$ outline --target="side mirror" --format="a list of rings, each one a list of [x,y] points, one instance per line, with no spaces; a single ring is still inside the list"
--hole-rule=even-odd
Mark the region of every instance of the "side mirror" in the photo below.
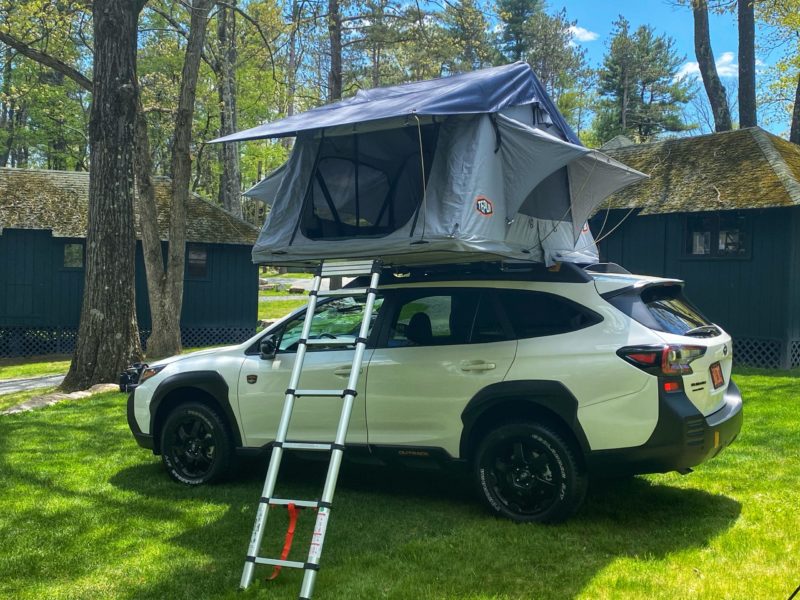
[[[278,349],[278,343],[275,335],[270,334],[264,337],[260,342],[260,359],[265,360],[274,359]]]

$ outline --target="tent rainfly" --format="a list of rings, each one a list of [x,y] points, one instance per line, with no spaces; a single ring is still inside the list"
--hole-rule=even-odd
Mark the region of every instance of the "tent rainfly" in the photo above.
[[[297,136],[289,161],[245,193],[272,206],[253,251],[254,263],[306,266],[325,258],[383,258],[387,264],[406,265],[512,259],[552,264],[557,261],[597,263],[597,249],[586,224],[587,218],[608,195],[647,176],[595,151],[583,147],[525,62],[440,79],[362,91],[351,98],[215,140],[225,142]]]

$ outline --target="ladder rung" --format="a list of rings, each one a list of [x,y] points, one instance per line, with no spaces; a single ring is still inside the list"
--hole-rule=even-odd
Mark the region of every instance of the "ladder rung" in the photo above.
[[[351,338],[346,338],[328,339],[324,338],[318,339],[310,339],[305,342],[309,346],[322,346],[326,347],[333,346],[351,346],[356,345],[357,339],[353,337]]]
[[[334,444],[330,443],[297,442],[296,442],[282,442],[282,449],[298,450],[321,451],[328,451],[333,449]]]
[[[341,288],[336,290],[322,290],[318,292],[318,297],[329,297],[352,296],[362,296],[367,294],[370,288]]]
[[[350,276],[367,275],[372,273],[374,263],[371,259],[366,261],[339,262],[327,263],[323,263],[321,273],[321,277],[340,276]]]
[[[295,398],[306,397],[338,397],[340,398],[344,396],[346,390],[338,389],[340,390],[322,389],[298,389],[294,391]]]
[[[319,507],[319,501],[298,500],[275,498],[271,498],[268,500],[268,504],[273,505],[277,505],[288,506],[290,503],[298,507],[309,508],[315,508]]]
[[[255,557],[254,562],[260,564],[271,565],[292,568],[303,569],[307,566],[305,563],[297,561],[293,561],[274,559],[258,557]]]

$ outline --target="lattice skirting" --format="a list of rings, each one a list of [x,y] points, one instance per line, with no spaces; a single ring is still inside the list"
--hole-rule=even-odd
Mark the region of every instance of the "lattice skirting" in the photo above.
[[[0,327],[0,357],[10,357],[55,354],[69,354],[74,350],[77,333],[77,328],[50,327]],[[187,348],[240,343],[255,334],[255,328],[217,327],[182,328],[182,345]],[[148,331],[141,331],[140,335],[144,347]]]
[[[765,368],[773,368],[777,369],[792,368],[800,366],[800,340],[792,340],[788,342],[784,340],[756,338],[734,338],[734,362],[737,364]]]

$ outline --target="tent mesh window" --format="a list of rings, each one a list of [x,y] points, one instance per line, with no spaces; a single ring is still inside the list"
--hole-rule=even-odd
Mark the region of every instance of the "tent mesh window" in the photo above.
[[[322,240],[373,237],[383,237],[406,225],[417,212],[424,196],[423,165],[427,180],[434,154],[438,132],[438,125],[415,126],[412,122],[408,127],[353,135],[328,137],[321,140],[314,168],[306,194],[300,228],[302,234],[311,240]]]
[[[781,368],[781,343],[777,340],[750,338],[734,339],[734,359],[737,364],[766,368]]]

